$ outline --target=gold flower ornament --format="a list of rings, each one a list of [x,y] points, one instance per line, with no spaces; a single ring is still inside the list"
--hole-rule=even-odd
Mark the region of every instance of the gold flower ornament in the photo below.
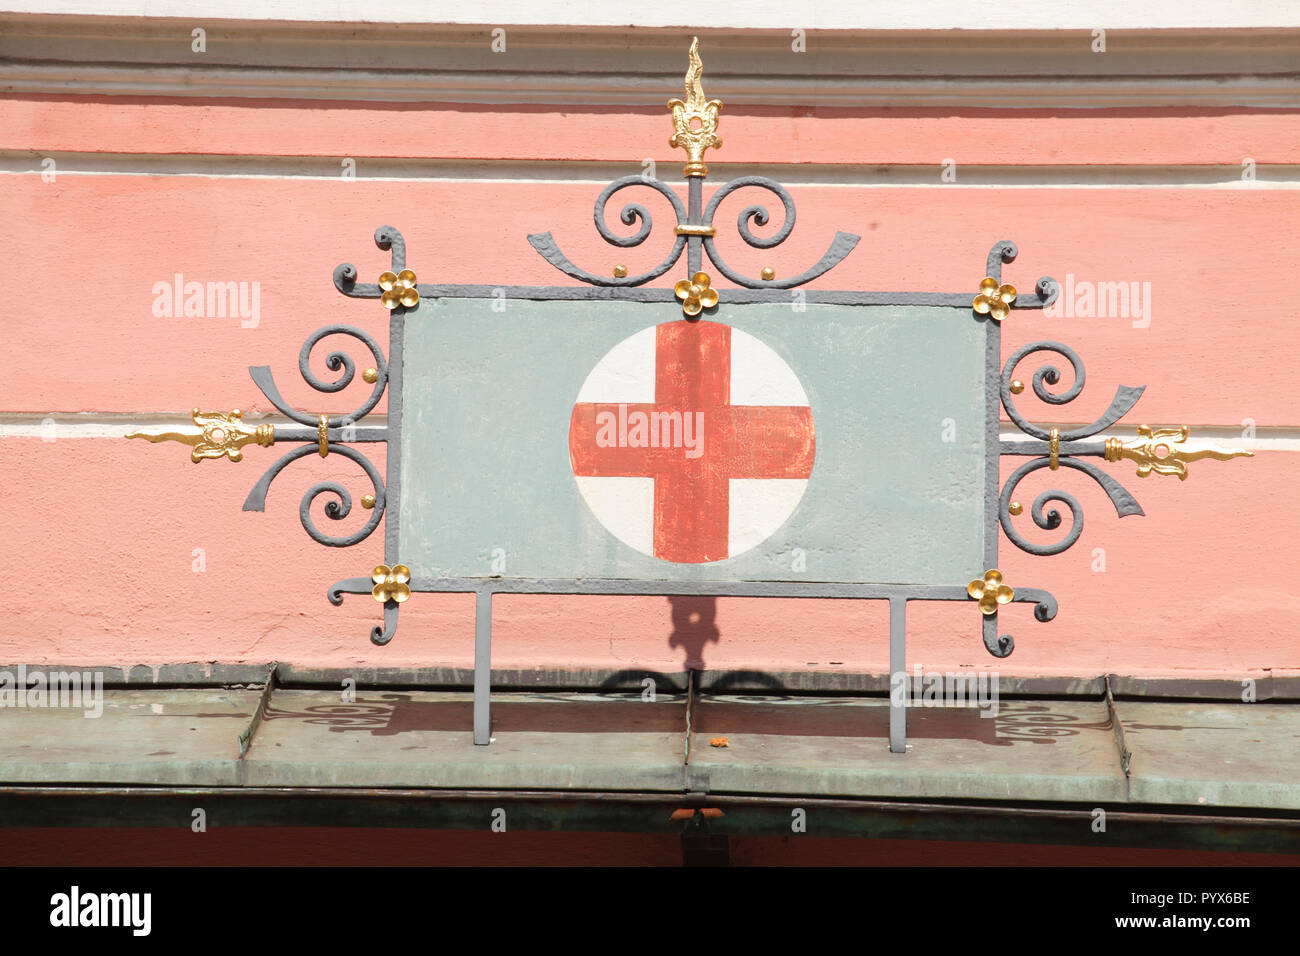
[[[974,580],[969,583],[967,590],[970,597],[979,601],[980,610],[985,616],[995,614],[999,605],[1010,603],[1014,597],[1014,590],[1003,583],[1003,576],[999,570],[993,569],[986,572],[983,578]]]
[[[372,595],[376,601],[383,603],[389,600],[399,603],[406,601],[411,593],[408,583],[410,579],[410,570],[407,566],[399,564],[390,568],[384,565],[376,566],[372,573],[373,588]]]
[[[412,270],[404,269],[398,273],[387,271],[379,276],[378,284],[382,290],[381,301],[390,311],[399,305],[409,308],[416,306],[419,301],[416,275]]]
[[[718,293],[710,288],[710,278],[708,274],[703,272],[698,272],[689,280],[680,280],[675,287],[675,296],[682,301],[684,313],[688,316],[693,317],[699,315],[704,308],[711,308],[717,305],[719,298]]]
[[[973,301],[973,307],[976,312],[990,315],[995,320],[1000,322],[1010,314],[1010,305],[1016,298],[1016,291],[1014,287],[1008,284],[999,284],[997,280],[991,277],[985,277],[980,284],[980,291]]]

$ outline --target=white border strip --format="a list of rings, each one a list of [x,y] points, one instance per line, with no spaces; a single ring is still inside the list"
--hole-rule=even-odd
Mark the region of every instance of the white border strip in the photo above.
[[[1135,3],[1130,0],[1038,0],[1016,3],[991,3],[986,0],[909,0],[905,3],[846,3],[833,0],[812,0],[795,10],[787,0],[743,0],[702,5],[696,0],[668,0],[625,6],[602,0],[477,0],[473,4],[448,0],[328,0],[29,0],[0,2],[0,12],[226,20],[606,26],[766,29],[948,30],[1006,30],[1226,28],[1300,27],[1300,5],[1280,0],[1147,0]]]

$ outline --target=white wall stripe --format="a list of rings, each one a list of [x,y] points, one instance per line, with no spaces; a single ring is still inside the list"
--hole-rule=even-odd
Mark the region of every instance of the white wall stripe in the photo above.
[[[382,5],[366,0],[112,0],[5,0],[0,9],[33,13],[226,20],[341,21],[396,23],[528,24],[587,26],[769,29],[952,30],[1007,30],[1016,31],[1109,28],[1227,28],[1300,26],[1300,9],[1284,0],[1242,0],[1228,5],[1218,0],[1149,0],[1140,4],[1125,0],[1040,0],[1025,4],[991,4],[986,0],[910,0],[906,3],[850,4],[815,0],[794,11],[787,0],[747,0],[743,3],[718,3],[702,9],[698,0],[659,0],[652,4],[617,5],[600,0],[478,0],[471,4],[449,0],[387,0]]]

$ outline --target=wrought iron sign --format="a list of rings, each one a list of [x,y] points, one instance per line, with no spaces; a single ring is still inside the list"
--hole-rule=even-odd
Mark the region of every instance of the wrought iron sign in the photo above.
[[[597,196],[593,221],[603,240],[620,250],[639,246],[652,235],[652,214],[638,202],[624,204],[618,219],[634,233],[618,236],[605,220],[608,201],[624,189],[649,188],[667,199],[676,215],[671,248],[656,267],[632,276],[622,263],[599,275],[573,264],[549,232],[527,237],[538,254],[582,285],[498,288],[421,282],[398,229],[382,225],[373,239],[392,255],[390,269],[367,284],[347,262],[334,269],[334,285],[345,297],[380,300],[388,315],[388,355],[372,335],[353,325],[328,325],[309,335],[299,354],[299,372],[313,389],[330,395],[353,383],[357,364],[345,351],[327,353],[333,382],[315,376],[308,361],[318,343],[332,335],[352,336],[370,352],[368,399],[346,414],[307,413],[286,403],[268,366],[249,368],[255,384],[291,425],[246,424],[240,413],[192,412],[195,431],[128,435],[190,444],[192,460],[242,458],[246,445],[294,444],[253,486],[243,510],[263,511],[270,485],[287,465],[308,455],[343,456],[363,468],[373,488],[359,500],[369,517],[351,534],[330,535],[314,523],[311,505],[324,494],[326,519],[346,519],[355,505],[350,490],[333,480],[310,486],[300,502],[301,522],[312,539],[332,547],[356,546],[384,523],[383,564],[327,588],[336,606],[346,594],[369,595],[384,608],[370,639],[382,646],[395,637],[401,605],[418,592],[476,593],[474,742],[488,744],[492,596],[499,593],[689,595],[879,599],[890,601],[890,672],[904,671],[907,602],[967,601],[991,655],[1006,658],[1015,642],[997,626],[1003,606],[1032,603],[1037,621],[1051,621],[1058,609],[1053,594],[1006,578],[998,569],[999,526],[1015,546],[1036,556],[1060,553],[1079,540],[1083,509],[1067,490],[1043,491],[1026,510],[1037,528],[1064,532],[1051,544],[1033,543],[1015,525],[1026,509],[1015,495],[1022,478],[1040,469],[1080,471],[1100,484],[1121,517],[1143,513],[1135,498],[1096,461],[1135,461],[1138,475],[1188,475],[1188,462],[1250,454],[1191,443],[1188,428],[1140,428],[1134,441],[1096,438],[1131,411],[1144,389],[1120,386],[1105,414],[1089,425],[1064,431],[1030,422],[1017,409],[1020,363],[1043,352],[1069,362],[1073,384],[1058,392],[1062,370],[1045,359],[1028,379],[1037,398],[1057,407],[1075,400],[1085,384],[1084,363],[1068,345],[1030,341],[1001,363],[1001,324],[1018,310],[1044,308],[1059,292],[1047,276],[1028,294],[1002,282],[1002,267],[1018,255],[1013,241],[997,240],[967,290],[952,293],[809,291],[798,288],[843,261],[860,237],[838,231],[823,256],[800,274],[782,278],[769,266],[754,278],[726,264],[717,245],[716,211],[738,189],[766,190],[784,208],[780,228],[765,238],[751,231],[771,221],[766,205],[748,204],[737,215],[739,238],[757,250],[778,247],[795,227],[795,202],[781,185],[760,175],[733,178],[704,201],[707,150],[719,148],[719,100],[705,100],[697,41],[691,44],[684,100],[672,99],[673,147],[685,149],[686,199],[661,181],[636,175],[613,181]],[[905,751],[905,704],[891,700],[890,748]],[[1000,409],[1033,442],[1003,443],[998,435]],[[1027,458],[999,487],[999,460],[1005,455]],[[386,479],[361,447],[386,445]],[[934,425],[951,417],[956,440],[941,441]],[[386,424],[365,420],[387,394]],[[674,269],[680,278],[669,288],[645,288]],[[718,290],[717,275],[740,288]]]

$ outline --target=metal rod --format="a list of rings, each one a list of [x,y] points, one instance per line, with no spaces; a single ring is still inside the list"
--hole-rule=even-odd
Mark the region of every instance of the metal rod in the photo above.
[[[1044,442],[1030,439],[1015,441],[999,441],[998,446],[999,454],[1032,457],[1038,457],[1046,454]],[[1105,441],[1079,442],[1061,441],[1059,452],[1060,456],[1090,456],[1105,457]]]
[[[327,430],[330,443],[385,442],[389,440],[387,425],[354,425],[342,427],[332,427]],[[317,428],[308,426],[296,425],[276,425],[275,437],[277,444],[292,442],[316,442],[318,438]]]
[[[562,594],[616,594],[665,596],[669,595],[859,599],[889,599],[901,596],[913,600],[941,600],[970,601],[966,586],[944,585],[873,584],[842,582],[648,580],[624,578],[492,578],[491,587],[495,593]],[[485,582],[476,578],[429,578],[413,576],[410,586],[413,592],[477,593]],[[370,593],[369,578],[336,582],[336,589],[349,593]],[[1037,601],[1039,592],[1017,589],[1015,602]]]
[[[488,745],[490,741],[491,625],[492,603],[492,591],[481,590],[476,593],[475,656],[473,702],[473,742],[477,745]]]
[[[683,746],[683,788],[689,791],[690,779],[691,738],[693,731],[693,707],[696,690],[696,677],[697,671],[690,669],[687,673],[686,702],[685,707],[685,728]]]
[[[984,530],[983,553],[985,570],[998,568],[1000,471],[999,455],[992,450],[998,447],[1001,409],[1000,388],[1001,337],[999,322],[985,321],[985,449]],[[1000,273],[1000,254],[996,266]]]
[[[906,597],[890,598],[890,668],[891,678],[889,746],[892,753],[906,754],[906,719],[907,697],[905,636],[906,628]],[[893,683],[902,679],[901,690]]]
[[[688,177],[688,225],[702,225],[702,178],[697,176]],[[700,271],[702,263],[702,238],[697,235],[690,235],[688,239],[687,255],[688,259],[688,275],[692,276]]]
[[[464,285],[426,285],[421,283],[419,289],[421,299],[448,298],[491,298],[504,294],[505,299],[550,300],[604,300],[667,303],[676,302],[673,287],[625,287],[563,286],[559,287]],[[971,300],[970,292],[949,293],[931,292],[877,291],[865,292],[808,290],[805,301],[814,304],[876,305],[921,305],[969,307]],[[789,292],[783,288],[761,289],[740,288],[727,290],[727,302],[735,304],[760,303],[790,303]],[[1021,311],[1021,298],[1026,300],[1025,309],[1041,309],[1043,305],[1032,301],[1035,297],[1025,294],[1012,305],[1015,311]]]
[[[1126,795],[1129,785],[1131,759],[1132,755],[1127,746],[1122,722],[1118,714],[1112,691],[1111,680],[1111,675],[1105,675],[1104,681],[1106,705],[1120,759],[1120,765],[1125,777]]]
[[[244,759],[251,745],[253,738],[263,719],[276,685],[278,666],[278,662],[272,664],[266,676],[262,692],[257,705],[244,732],[238,735],[237,741],[240,761]]]

